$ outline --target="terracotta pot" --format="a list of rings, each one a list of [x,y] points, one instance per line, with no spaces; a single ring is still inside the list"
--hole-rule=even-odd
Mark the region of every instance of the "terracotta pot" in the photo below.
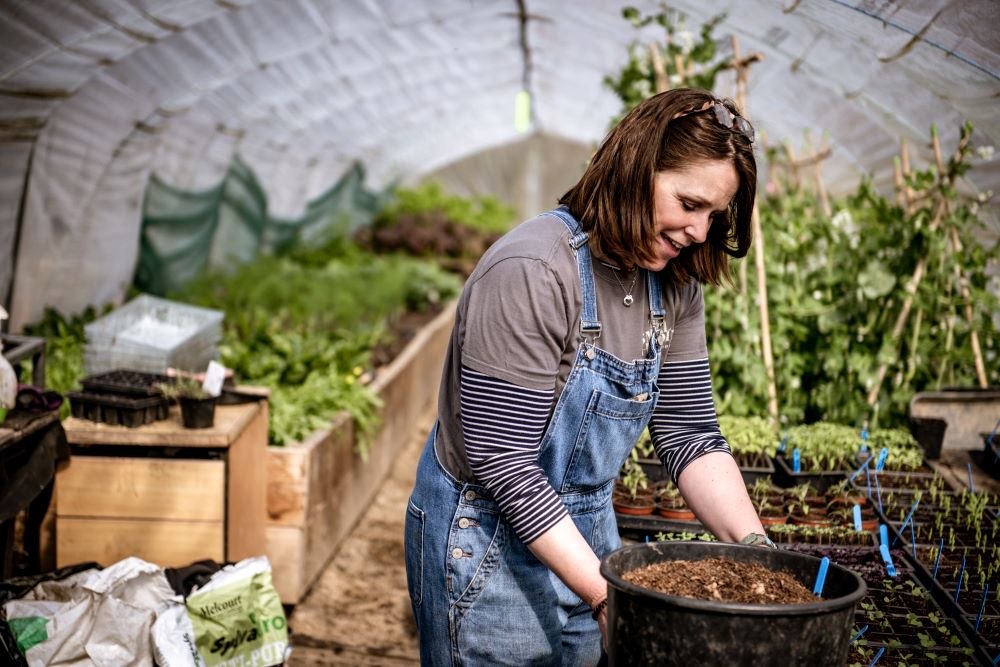
[[[831,521],[824,516],[810,512],[810,515],[798,515],[792,514],[789,519],[792,524],[813,527],[831,527]]]
[[[763,526],[778,525],[786,524],[788,520],[788,515],[772,516],[767,516],[761,515],[759,518]]]
[[[693,511],[686,507],[678,507],[674,508],[666,506],[662,504],[657,504],[656,509],[657,513],[662,517],[674,520],[693,520],[696,518]]]
[[[641,492],[634,498],[627,494],[616,492],[613,496],[612,501],[615,511],[623,514],[632,515],[649,515],[653,513],[655,506],[651,492]]]

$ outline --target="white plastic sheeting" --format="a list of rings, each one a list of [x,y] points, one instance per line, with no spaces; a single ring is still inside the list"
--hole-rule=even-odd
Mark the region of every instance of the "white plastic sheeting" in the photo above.
[[[151,171],[178,188],[207,188],[217,183],[237,151],[259,175],[274,216],[300,215],[307,200],[327,188],[353,160],[362,160],[377,187],[397,177],[416,177],[475,153],[523,139],[513,124],[514,97],[525,85],[533,96],[534,131],[586,146],[599,140],[619,105],[600,80],[619,68],[636,33],[620,16],[622,3],[653,11],[655,2],[519,0],[6,0],[0,7],[0,296],[9,306],[14,328],[36,319],[47,305],[68,313],[121,298],[134,270],[143,190]],[[828,131],[834,154],[823,167],[834,192],[852,189],[861,173],[872,173],[883,188],[891,181],[891,159],[903,137],[925,152],[929,123],[938,123],[945,146],[953,145],[961,120],[975,122],[977,146],[1000,141],[1000,31],[1000,5],[994,0],[720,0],[712,2],[681,0],[669,4],[687,13],[689,29],[722,10],[729,15],[716,31],[726,52],[729,34],[738,34],[742,49],[766,54],[750,72],[750,116],[772,141],[801,142],[804,130]],[[1000,191],[1000,162],[978,164],[967,187]]]

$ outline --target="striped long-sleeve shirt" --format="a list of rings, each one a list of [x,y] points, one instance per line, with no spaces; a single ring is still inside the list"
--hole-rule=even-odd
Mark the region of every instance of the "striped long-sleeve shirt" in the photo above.
[[[530,389],[474,371],[463,366],[461,370],[461,421],[468,460],[478,480],[490,490],[517,536],[525,543],[531,543],[568,513],[538,462],[539,446],[546,427],[554,398],[553,392]],[[729,448],[719,430],[711,393],[711,379],[707,358],[664,363],[658,378],[660,396],[649,425],[652,441],[671,478],[676,481],[685,467],[700,456],[713,451],[729,452]]]

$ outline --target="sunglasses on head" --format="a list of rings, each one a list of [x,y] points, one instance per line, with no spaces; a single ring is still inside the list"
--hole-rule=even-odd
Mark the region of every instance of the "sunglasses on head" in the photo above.
[[[671,120],[675,120],[682,117],[710,110],[714,112],[715,118],[719,124],[728,129],[734,129],[739,132],[752,143],[755,141],[755,132],[753,127],[747,120],[740,116],[735,114],[729,109],[721,103],[717,101],[710,101],[705,103],[702,107],[689,111],[676,114]]]

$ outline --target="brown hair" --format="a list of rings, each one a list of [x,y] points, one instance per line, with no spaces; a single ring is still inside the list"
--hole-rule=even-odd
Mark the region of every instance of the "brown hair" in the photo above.
[[[678,257],[670,261],[662,272],[665,277],[683,284],[692,279],[716,285],[731,280],[728,256],[742,257],[747,254],[752,240],[751,219],[756,187],[756,164],[750,140],[737,130],[724,127],[710,110],[674,118],[677,114],[690,112],[718,99],[710,91],[680,88],[658,94],[644,101],[627,114],[609,133],[591,160],[581,179],[560,199],[590,235],[590,247],[595,254],[626,268],[654,260],[653,247],[655,240],[653,213],[654,176],[659,171],[682,170],[699,161],[727,160],[732,162],[739,177],[740,184],[726,214],[713,221],[705,243],[688,248]],[[731,100],[718,100],[737,116],[737,108]]]

